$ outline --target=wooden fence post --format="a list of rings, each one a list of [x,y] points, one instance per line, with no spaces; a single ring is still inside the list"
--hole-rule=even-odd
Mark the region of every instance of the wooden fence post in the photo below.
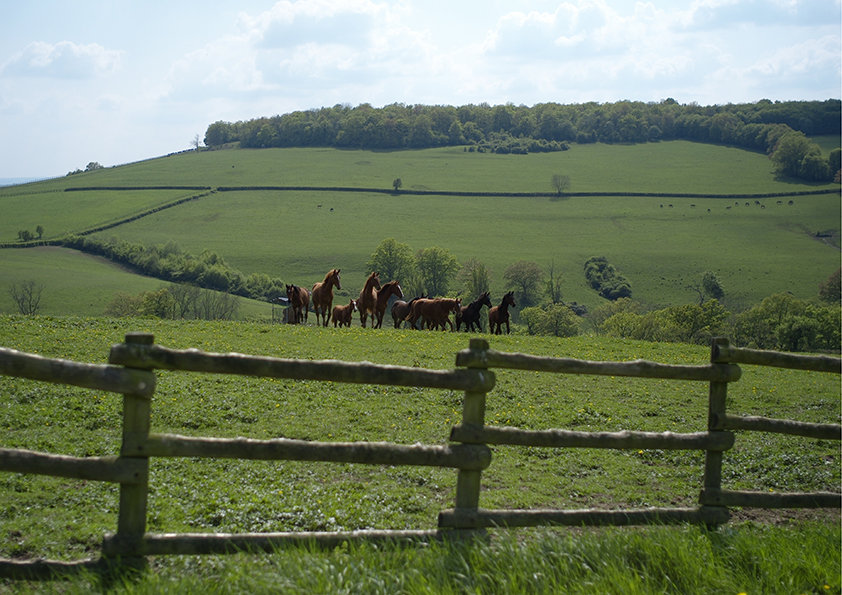
[[[709,387],[708,431],[722,431],[726,415],[726,406],[728,383],[726,382],[711,380]],[[723,450],[705,450],[704,491],[717,493],[721,490]],[[715,365],[719,346],[729,346],[728,338],[717,337],[712,339],[711,348],[711,363]],[[704,497],[702,497],[701,505],[704,505]]]
[[[148,564],[142,552],[142,542],[146,529],[146,524],[148,493],[148,455],[137,455],[136,445],[144,443],[148,438],[150,429],[151,397],[134,394],[125,394],[123,400],[123,423],[121,457],[130,456],[140,461],[143,466],[142,480],[132,484],[121,483],[117,534],[114,538],[116,549],[123,552],[134,552],[134,555],[125,555],[120,562],[135,568],[143,568]],[[125,338],[125,344],[140,348],[154,344],[154,335],[144,333],[128,333]]]
[[[464,470],[460,469],[457,478],[455,505],[456,509],[477,509],[479,505],[481,470]],[[462,425],[475,427],[481,430],[484,425],[486,402],[486,392],[464,391]],[[479,352],[468,366],[470,368],[488,370],[486,354],[489,348],[488,342],[482,339],[475,338],[470,340],[469,348],[473,351]]]

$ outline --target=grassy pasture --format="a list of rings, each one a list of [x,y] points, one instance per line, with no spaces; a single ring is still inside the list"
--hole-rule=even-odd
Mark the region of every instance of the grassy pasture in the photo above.
[[[772,172],[772,163],[764,154],[728,147],[683,141],[671,141],[639,145],[575,145],[567,152],[521,155],[506,155],[470,153],[458,147],[403,151],[372,151],[311,148],[211,151],[198,153],[185,153],[77,175],[43,183],[48,188],[123,185],[190,185],[213,186],[268,185],[346,186],[391,189],[393,179],[401,177],[404,189],[467,191],[552,192],[551,178],[556,172],[570,176],[572,192],[729,193],[783,192],[830,185],[812,186],[790,180],[777,180]]]
[[[344,286],[339,295],[357,295],[367,274],[364,265],[381,240],[392,236],[416,250],[434,245],[448,249],[461,261],[476,257],[491,269],[493,297],[504,292],[504,268],[519,260],[532,260],[547,268],[552,261],[561,272],[564,299],[595,306],[602,300],[586,284],[581,265],[591,256],[603,255],[631,280],[635,299],[655,305],[693,302],[697,294],[687,286],[697,283],[706,269],[716,272],[732,305],[755,302],[772,293],[789,290],[802,299],[816,295],[818,284],[839,266],[839,250],[811,237],[813,230],[838,228],[840,205],[837,196],[799,197],[792,206],[765,199],[766,209],[744,200],[628,198],[572,198],[556,201],[545,198],[398,197],[376,194],[263,192],[222,192],[99,234],[159,245],[175,238],[186,251],[196,253],[209,248],[224,256],[229,264],[245,272],[265,272],[296,284],[310,286],[334,266],[342,268]]]
[[[492,296],[503,292],[503,270],[521,258],[561,270],[564,299],[594,306],[602,301],[586,284],[580,268],[587,257],[604,255],[631,281],[635,299],[657,306],[695,301],[696,293],[687,287],[708,270],[716,272],[726,291],[726,304],[735,310],[782,290],[807,299],[839,265],[840,200],[838,196],[796,197],[792,206],[774,199],[762,199],[764,209],[747,200],[663,198],[479,198],[343,193],[280,192],[218,193],[100,233],[150,245],[173,240],[192,254],[212,249],[244,273],[262,272],[305,287],[322,279],[325,271],[338,265],[344,271],[342,298],[358,293],[366,274],[365,262],[380,240],[392,236],[416,249],[437,245],[450,251],[461,261],[477,257],[492,271]],[[577,145],[567,152],[521,156],[468,153],[459,148],[383,152],[318,149],[229,150],[185,153],[33,184],[0,189],[0,241],[15,241],[18,231],[42,225],[48,238],[115,221],[197,192],[173,190],[62,192],[65,187],[161,185],[305,185],[391,188],[393,178],[402,177],[405,189],[478,191],[548,192],[554,172],[571,176],[571,191],[733,193],[784,192],[823,188],[774,178],[767,156],[733,148],[680,141],[629,146]],[[8,311],[6,289],[20,270],[19,257],[6,249],[0,257],[0,311]],[[41,311],[48,314],[100,315],[81,299],[69,299]],[[48,258],[35,265],[31,256],[33,276],[39,283],[52,264]],[[823,242],[811,236],[817,231],[831,236]],[[62,279],[60,272],[45,279]]]
[[[2,276],[0,283],[0,312],[17,313],[17,307],[7,289],[13,285],[20,285],[31,280],[43,287],[40,312],[57,314],[67,312],[90,316],[102,315],[116,294],[121,292],[135,295],[143,292],[157,290],[167,284],[161,280],[134,274],[102,258],[59,247],[37,247],[26,249],[8,249],[0,252],[0,269]],[[239,298],[241,317],[271,319],[271,306],[265,303]]]
[[[151,531],[231,532],[376,528],[433,528],[438,510],[452,506],[456,472],[436,469],[231,460],[153,459],[148,523]],[[153,401],[152,430],[200,436],[284,437],[331,441],[378,440],[443,444],[461,413],[461,394],[450,391],[256,379],[162,372]],[[390,332],[255,324],[0,316],[0,345],[79,361],[106,362],[108,347],[133,330],[153,332],[159,345],[299,358],[333,358],[451,369],[456,351],[467,346],[467,337],[448,333]],[[701,485],[704,459],[700,452],[562,450],[497,447],[483,480],[482,507],[602,508],[694,505]],[[553,375],[497,370],[497,385],[489,395],[486,419],[490,425],[515,425],[532,429],[699,431],[706,426],[707,387],[703,383]],[[92,482],[1,473],[0,556],[78,558],[98,549],[103,532],[115,530],[118,494],[116,487]],[[75,455],[117,454],[121,411],[119,396],[1,377],[5,406],[0,409],[1,445]],[[723,478],[725,487],[766,491],[838,490],[840,475],[839,443],[740,433],[735,449],[726,453]],[[821,422],[840,420],[838,376],[743,366],[743,378],[729,387],[729,411]],[[735,579],[740,590],[799,576],[808,566],[814,589],[839,587],[838,530],[835,514],[809,513],[820,525],[782,530],[777,540],[824,552],[819,562],[752,552],[754,574]],[[492,339],[492,349],[598,360],[648,359],[665,363],[702,364],[708,357],[705,347],[585,338],[558,339],[512,336]],[[746,541],[761,549],[764,538],[738,519],[753,518],[753,512],[739,513],[736,521],[716,538],[692,528],[592,532],[581,537],[611,560],[637,550],[647,560],[666,542],[670,551],[700,554],[701,540]],[[348,555],[347,564],[374,569],[387,565],[374,549],[367,554],[344,550],[326,554],[299,552],[254,558],[159,558],[152,582],[174,576],[190,585],[255,566],[269,569],[303,559],[320,568]],[[671,581],[717,581],[718,571],[689,564],[667,570],[645,566],[609,578],[614,581],[651,580],[647,572],[673,574]],[[518,575],[544,558],[539,552],[503,539],[498,546],[527,557],[513,567],[501,562],[500,576]],[[432,560],[458,560],[460,555],[496,560],[499,553],[480,550],[438,551]],[[549,532],[544,543],[570,550],[575,532]],[[608,580],[601,564],[586,575],[593,581]],[[758,556],[769,558],[769,571],[758,570]],[[457,569],[448,566],[439,580],[452,580]],[[386,557],[413,555],[400,549]]]

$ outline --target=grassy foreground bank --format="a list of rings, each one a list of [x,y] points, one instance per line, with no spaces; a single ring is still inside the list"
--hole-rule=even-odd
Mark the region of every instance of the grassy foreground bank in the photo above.
[[[695,527],[600,530],[517,531],[495,534],[490,544],[436,545],[420,548],[349,547],[325,553],[298,550],[259,556],[156,558],[149,573],[126,588],[131,591],[444,593],[451,592],[763,592],[840,592],[839,516],[837,511],[782,525],[748,523],[748,513],[712,534]],[[153,460],[148,528],[156,532],[216,532],[433,528],[438,510],[452,506],[456,473],[446,470],[278,462],[157,459]],[[452,392],[235,378],[161,372],[153,404],[153,431],[206,436],[444,443],[460,412],[461,395]],[[438,368],[452,368],[456,351],[468,345],[466,334],[276,326],[261,324],[0,316],[0,346],[80,361],[105,362],[109,347],[130,331],[152,331],[160,345],[311,359],[333,358]],[[589,451],[498,448],[483,479],[482,507],[608,508],[691,505],[697,500],[703,465],[702,453],[659,451],[602,453]],[[537,374],[500,371],[488,403],[487,423],[537,429],[700,431],[705,425],[707,388],[705,384],[585,377],[546,378]],[[118,494],[115,485],[6,473],[0,475],[0,557],[77,559],[97,555],[103,534],[115,530]],[[0,377],[2,445],[78,456],[115,454],[119,446],[120,400],[116,396]],[[728,488],[770,491],[838,491],[840,476],[838,443],[739,434],[736,447],[728,452],[723,479]],[[743,378],[729,387],[730,406],[737,412],[821,422],[839,421],[840,409],[838,376],[744,367]],[[700,364],[708,360],[705,347],[575,337],[570,339],[512,336],[491,338],[492,349],[598,360],[646,359],[667,363]],[[92,578],[55,586],[74,593],[102,587]],[[0,583],[0,590],[19,591],[23,584]]]

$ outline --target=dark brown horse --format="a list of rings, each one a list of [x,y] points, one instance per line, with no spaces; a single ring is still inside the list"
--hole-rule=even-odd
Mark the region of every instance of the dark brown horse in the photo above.
[[[286,285],[287,296],[292,314],[288,319],[289,324],[299,324],[307,321],[310,299],[310,295],[307,289],[294,285]]]
[[[367,317],[370,314],[373,324],[376,319],[375,314],[375,307],[377,299],[377,291],[381,288],[379,276],[377,272],[372,272],[368,277],[361,292],[357,303],[357,307],[360,314],[361,326],[365,329]]]
[[[411,306],[417,299],[426,299],[426,295],[413,297],[409,302],[399,299],[393,303],[391,310],[394,326],[396,328],[400,328],[401,324],[411,311]]]
[[[349,304],[344,306],[335,306],[332,311],[332,319],[335,327],[339,326],[340,327],[345,326],[350,327],[352,320],[352,314],[357,308],[357,301],[352,299],[351,299]]]
[[[341,289],[340,280],[340,269],[333,269],[326,274],[323,281],[314,285],[312,291],[312,302],[314,311],[316,315],[317,325],[319,324],[319,317],[321,314],[325,328],[328,324],[328,317],[331,310],[334,295],[333,288]]]
[[[460,324],[465,323],[465,332],[473,331],[476,324],[478,330],[483,331],[480,319],[480,312],[483,305],[492,308],[492,304],[489,297],[489,293],[487,290],[475,300],[466,306],[462,306],[456,316],[456,331],[460,331]]]
[[[403,293],[398,281],[394,280],[382,285],[381,289],[377,290],[376,295],[375,311],[376,319],[376,324],[373,324],[373,328],[381,328],[389,298],[393,295],[400,299],[404,297]]]
[[[500,305],[491,307],[488,314],[489,322],[489,333],[496,334],[501,334],[501,325],[505,322],[506,328],[506,333],[510,334],[510,329],[508,307],[516,307],[512,292],[507,292],[504,296]]]
[[[415,323],[422,316],[428,329],[435,329],[440,328],[446,330],[448,323],[453,331],[453,324],[449,318],[450,312],[458,312],[461,305],[461,299],[443,298],[436,298],[434,299],[419,299],[414,301],[412,305],[410,314],[404,319],[410,323],[412,329],[417,329]]]

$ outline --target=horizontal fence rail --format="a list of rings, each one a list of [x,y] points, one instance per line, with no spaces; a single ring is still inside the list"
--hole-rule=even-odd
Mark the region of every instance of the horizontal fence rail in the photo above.
[[[137,483],[143,480],[145,473],[145,466],[136,460],[118,457],[75,457],[17,449],[0,448],[0,470],[4,471],[35,474],[69,478],[117,483]]]
[[[736,366],[701,365],[697,366],[663,364],[642,360],[622,362],[591,361],[568,358],[545,357],[518,353],[508,353],[491,350],[469,349],[458,352],[456,366],[475,367],[504,368],[529,371],[578,374],[700,381],[734,382],[740,378],[740,369]]]
[[[155,386],[155,375],[147,371],[126,369],[120,366],[82,363],[59,359],[53,359],[0,347],[0,375],[10,376],[59,384],[63,384],[118,393],[148,396],[154,393]]]
[[[560,430],[526,430],[510,427],[461,425],[452,428],[450,437],[452,441],[477,444],[485,443],[542,447],[556,447],[627,449],[709,450],[728,450],[734,445],[734,435],[728,432],[664,433],[627,431],[613,432],[591,432]]]
[[[405,445],[382,442],[338,442],[330,443],[288,439],[258,440],[243,438],[228,439],[216,438],[204,438],[159,434],[153,434],[147,439],[136,444],[129,444],[124,450],[124,454],[135,456],[215,458],[263,460],[290,460],[388,465],[432,466],[465,469],[484,469],[490,464],[491,454],[487,446],[479,445],[460,444],[443,446],[429,445]]]
[[[494,376],[492,372],[481,372],[473,370],[434,370],[360,362],[348,362],[333,360],[299,360],[256,356],[233,353],[222,354],[202,352],[198,350],[173,350],[155,345],[143,346],[120,344],[111,348],[110,363],[137,368],[188,371],[303,380],[313,380],[349,383],[387,385],[459,390],[476,390],[487,391],[494,387]]]

